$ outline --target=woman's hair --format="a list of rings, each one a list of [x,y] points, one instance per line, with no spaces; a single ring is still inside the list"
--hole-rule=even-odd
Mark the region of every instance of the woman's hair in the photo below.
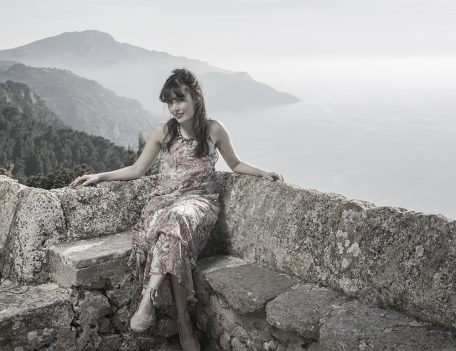
[[[208,126],[205,104],[202,89],[195,75],[187,69],[183,68],[181,69],[174,69],[164,84],[159,96],[160,101],[167,103],[172,102],[172,92],[177,97],[181,98],[185,96],[185,90],[189,93],[193,101],[195,113],[193,120],[192,128],[197,141],[194,156],[199,157],[209,154],[209,147],[207,142]],[[177,126],[179,122],[174,118],[167,120],[167,132],[165,137],[167,150],[169,150],[174,141],[178,137]]]

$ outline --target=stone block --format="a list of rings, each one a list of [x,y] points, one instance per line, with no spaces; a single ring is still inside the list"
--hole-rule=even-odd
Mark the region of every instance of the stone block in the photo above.
[[[362,304],[356,300],[345,304],[336,310],[326,323],[322,325],[320,332],[320,343],[323,350],[334,351],[370,350],[381,351],[389,350],[414,351],[429,351],[456,350],[456,340],[450,332],[435,329],[429,324],[417,321],[409,317],[394,311],[382,309]]]
[[[1,259],[3,273],[10,279],[19,283],[29,283],[33,285],[39,284],[47,282],[49,277],[48,266],[48,248],[53,244],[55,244],[63,240],[65,229],[65,222],[63,212],[58,198],[53,194],[47,190],[35,188],[27,188],[22,190],[17,194],[18,200],[15,206],[14,215],[10,219],[8,239],[6,242],[4,250],[5,254]]]
[[[29,189],[25,185],[21,184],[16,180],[0,174],[0,223],[2,224],[0,227],[0,249],[4,248],[8,235],[17,205],[21,198],[20,193],[26,189]]]
[[[288,332],[296,333],[305,339],[318,340],[321,321],[328,317],[334,308],[346,302],[345,298],[335,291],[330,289],[306,284],[295,288],[280,295],[266,305],[266,319],[270,324],[278,329]]]
[[[196,269],[194,272],[194,284],[196,293],[197,293],[199,302],[204,305],[208,304],[210,299],[209,294],[211,289],[206,279],[206,274],[220,269],[238,266],[248,264],[249,262],[240,258],[233,256],[218,255],[202,259],[198,259],[196,263]]]
[[[52,246],[49,250],[50,264],[50,268],[52,279],[64,287],[79,286],[90,287],[88,288],[99,289],[104,287],[107,280],[111,281],[116,280],[120,281],[122,276],[126,274],[129,270],[126,263],[128,256],[131,251],[131,240],[133,232],[126,232],[97,238],[62,244]]]
[[[15,293],[3,291],[0,295],[0,350],[14,349],[33,350],[46,346],[58,350],[76,350],[76,332],[70,327],[74,314],[72,310],[69,290],[52,283],[34,286],[25,286],[14,288]],[[11,289],[13,285],[1,285],[2,290]]]
[[[288,290],[299,282],[291,277],[284,274],[277,273],[253,263],[248,264],[216,270],[206,273],[206,280],[214,291],[218,294],[222,295],[231,307],[238,313],[242,315],[249,314],[264,314],[264,309],[267,302],[273,299],[278,295]]]

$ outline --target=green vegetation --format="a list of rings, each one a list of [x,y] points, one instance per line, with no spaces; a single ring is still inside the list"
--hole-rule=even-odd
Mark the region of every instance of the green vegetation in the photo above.
[[[48,189],[67,186],[73,179],[82,174],[103,172],[117,169],[133,164],[142,151],[145,143],[142,133],[139,134],[139,144],[138,151],[134,152],[130,146],[126,149],[116,145],[103,137],[95,136],[68,128],[57,128],[47,123],[31,118],[10,104],[0,101],[0,174],[8,175],[23,184],[30,186]],[[150,175],[158,172],[158,161],[153,166],[145,175]]]

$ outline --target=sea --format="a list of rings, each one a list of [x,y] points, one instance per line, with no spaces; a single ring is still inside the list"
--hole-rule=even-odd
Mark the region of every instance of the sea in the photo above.
[[[234,149],[240,160],[262,169],[282,174],[286,183],[297,185],[303,188],[340,194],[349,199],[367,200],[378,206],[400,207],[428,214],[439,214],[456,221],[456,100],[456,70],[447,70],[456,61],[446,62],[446,71],[431,62],[415,62],[414,66],[409,63],[382,65],[353,74],[357,65],[352,64],[351,71],[339,76],[328,73],[328,67],[319,73],[310,69],[293,72],[296,92],[301,101],[292,105],[270,106],[232,111],[209,111],[210,117],[220,120],[228,131]],[[221,156],[215,168],[221,171],[231,171]]]

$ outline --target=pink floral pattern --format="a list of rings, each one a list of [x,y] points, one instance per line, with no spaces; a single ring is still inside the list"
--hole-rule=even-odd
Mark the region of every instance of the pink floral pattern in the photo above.
[[[137,278],[142,278],[146,286],[151,274],[164,273],[169,273],[178,277],[179,283],[187,289],[187,303],[193,304],[197,301],[191,272],[196,269],[196,259],[204,247],[217,220],[220,209],[219,202],[219,188],[216,180],[215,165],[218,159],[218,153],[212,140],[208,135],[209,154],[199,158],[191,155],[196,145],[196,140],[187,141],[176,139],[169,151],[162,145],[159,173],[154,189],[150,195],[150,200],[142,210],[140,218],[133,228],[136,232],[132,240],[132,250],[127,263]],[[172,296],[160,296],[160,289],[161,285],[158,290],[159,298],[165,301],[173,301]],[[143,277],[138,277],[139,267],[144,269]],[[163,289],[162,295],[170,295],[170,289]]]

